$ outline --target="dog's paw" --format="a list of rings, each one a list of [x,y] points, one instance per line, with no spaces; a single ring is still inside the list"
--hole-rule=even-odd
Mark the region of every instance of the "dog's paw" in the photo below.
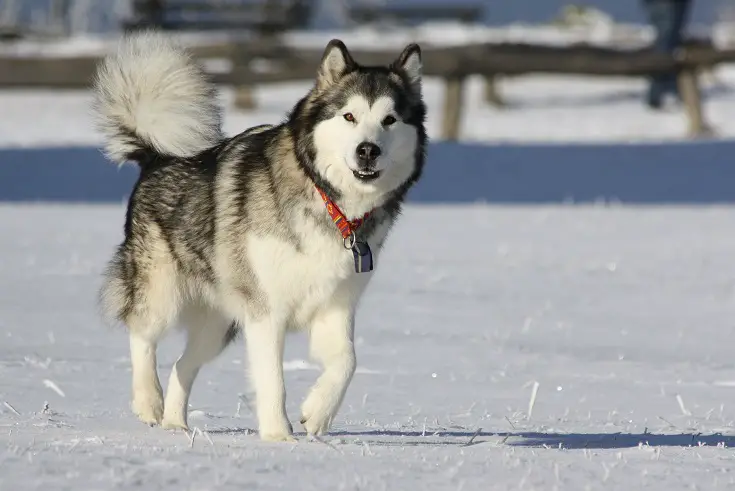
[[[181,430],[189,432],[189,428],[187,423],[184,419],[175,417],[169,417],[164,415],[161,425],[162,428],[168,430]]]
[[[334,417],[332,404],[317,391],[312,391],[302,405],[302,416],[300,422],[304,427],[308,435],[319,436],[326,434],[329,430]]]
[[[164,410],[163,399],[160,394],[152,394],[136,393],[131,406],[134,413],[138,418],[142,422],[152,426],[161,423]]]
[[[262,441],[271,442],[297,443],[298,441],[293,435],[285,433],[260,433],[260,438]]]
[[[284,419],[283,421],[274,421],[261,424],[259,428],[259,435],[261,440],[272,442],[289,442],[293,443],[298,441],[292,436],[293,430],[292,426],[288,420]]]
[[[321,436],[327,434],[331,426],[331,422],[332,418],[326,415],[313,415],[309,417],[303,416],[301,422],[307,434],[311,436]]]

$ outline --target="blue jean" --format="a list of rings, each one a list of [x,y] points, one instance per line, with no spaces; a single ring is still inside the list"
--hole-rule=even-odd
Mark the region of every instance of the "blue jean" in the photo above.
[[[656,30],[656,36],[652,48],[657,52],[671,53],[680,46],[683,40],[682,30],[687,19],[691,4],[691,0],[642,0],[651,24]],[[664,95],[668,92],[678,96],[677,79],[677,73],[669,73],[652,77],[650,82],[647,102],[654,107],[660,106]]]

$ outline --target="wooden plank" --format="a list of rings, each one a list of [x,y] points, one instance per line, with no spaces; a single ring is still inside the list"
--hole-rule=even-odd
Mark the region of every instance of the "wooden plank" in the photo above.
[[[155,25],[156,28],[166,31],[211,31],[215,30],[232,31],[252,30],[262,32],[284,32],[289,27],[286,23],[277,21],[252,19],[247,17],[238,17],[234,16],[227,19],[205,19],[191,20],[165,19]],[[144,23],[126,22],[123,29],[129,31],[151,27],[150,25]]]
[[[677,60],[666,54],[647,50],[619,50],[587,46],[557,47],[516,44],[496,44],[434,49],[424,57],[426,74],[450,73],[467,75],[474,74],[497,73],[507,75],[518,75],[534,73],[574,74],[608,76],[643,76],[676,71],[677,67],[692,66],[707,63],[716,63],[735,60],[735,50],[707,50],[693,51],[685,59]]]
[[[735,61],[735,50],[717,50],[707,49],[692,51],[684,59],[675,59],[668,55],[647,50],[617,50],[597,47],[577,46],[568,48],[512,44],[483,44],[443,48],[426,47],[423,51],[423,73],[428,76],[443,76],[451,75],[466,76],[477,74],[521,75],[535,73],[545,73],[627,77],[669,73],[681,67],[694,67],[703,64],[715,65],[719,63]],[[394,60],[400,52],[396,50],[351,50],[353,57],[360,63],[366,65],[384,65]],[[283,53],[284,58],[292,57],[297,63],[316,67],[323,53],[321,49],[300,49],[284,48]]]
[[[99,58],[93,57],[65,58],[45,58],[41,60],[31,58],[8,57],[0,59],[0,87],[16,87],[31,88],[50,87],[63,89],[70,88],[85,88],[90,86],[94,76]]]
[[[270,0],[257,0],[234,2],[230,1],[224,2],[219,1],[195,0],[133,0],[133,12],[138,15],[145,16],[159,16],[167,12],[185,12],[189,13],[208,12],[230,13],[237,12],[264,12]],[[280,8],[281,2],[276,2],[275,6]],[[273,2],[270,2],[269,9],[273,8]]]
[[[263,0],[248,2],[221,2],[199,1],[168,1],[164,3],[163,10],[167,12],[187,12],[191,13],[206,12],[228,13],[249,12],[263,12],[267,1]]]
[[[364,23],[388,20],[409,21],[424,21],[454,19],[467,23],[478,22],[482,19],[484,8],[479,5],[461,5],[457,6],[447,5],[426,5],[414,6],[390,5],[368,6],[358,5],[349,8],[349,16],[357,22]]]
[[[196,58],[231,58],[235,61],[240,60],[248,60],[255,57],[276,58],[282,58],[288,56],[295,56],[293,49],[283,45],[280,41],[276,39],[258,37],[250,40],[246,43],[220,43],[205,45],[196,45],[187,47],[187,50]]]
[[[212,78],[215,83],[226,85],[252,85],[265,84],[315,79],[317,72],[317,65],[306,64],[295,61],[292,63],[282,63],[280,69],[274,69],[270,71],[257,72],[246,66],[240,65],[235,66],[230,73],[213,74]]]
[[[311,11],[310,3],[297,0],[280,1],[264,0],[241,2],[176,1],[172,2],[141,0],[136,5],[134,19],[124,23],[126,29],[131,30],[154,26],[166,30],[211,30],[218,29],[227,30],[239,28],[252,29],[268,32],[280,32],[306,22]]]
[[[14,41],[23,38],[27,33],[19,26],[12,26],[0,25],[0,41],[6,42],[7,41]]]

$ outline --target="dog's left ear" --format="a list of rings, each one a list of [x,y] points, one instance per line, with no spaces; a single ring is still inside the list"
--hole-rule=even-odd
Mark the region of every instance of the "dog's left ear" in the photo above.
[[[333,39],[328,44],[323,54],[320,64],[317,81],[320,89],[324,88],[338,81],[344,74],[353,69],[356,64],[344,43],[338,39]]]
[[[406,47],[392,66],[393,70],[403,72],[407,77],[410,83],[415,87],[420,89],[422,73],[422,63],[421,50],[418,44],[412,43]]]

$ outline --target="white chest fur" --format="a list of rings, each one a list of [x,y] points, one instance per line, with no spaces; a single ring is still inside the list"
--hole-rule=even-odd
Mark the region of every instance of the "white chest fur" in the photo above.
[[[302,223],[293,229],[299,240],[299,248],[289,241],[273,236],[251,235],[247,237],[245,250],[256,277],[259,290],[265,295],[269,312],[289,319],[297,329],[308,323],[316,310],[332,301],[339,289],[340,297],[355,305],[373,273],[355,273],[353,253],[346,249],[337,234],[326,235],[312,224]],[[380,230],[370,238],[374,243],[374,257],[378,254],[377,243],[384,239],[385,231]]]

